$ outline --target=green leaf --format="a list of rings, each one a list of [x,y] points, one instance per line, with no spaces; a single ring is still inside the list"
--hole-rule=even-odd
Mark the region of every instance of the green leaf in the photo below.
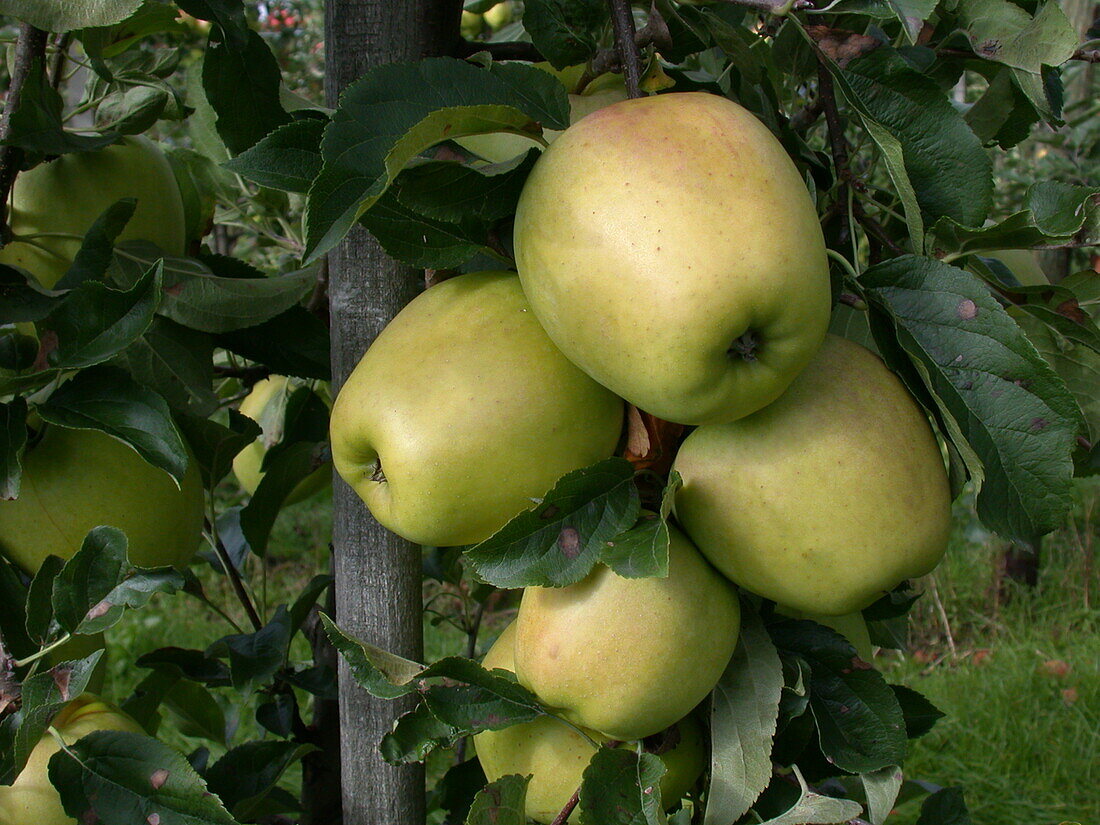
[[[201,417],[211,415],[218,408],[218,400],[213,391],[213,342],[209,334],[184,327],[158,315],[145,334],[126,349],[120,360],[136,380],[163,396],[174,410],[186,411]]]
[[[163,700],[164,706],[177,717],[177,727],[185,736],[202,737],[223,745],[226,741],[226,718],[221,706],[209,690],[196,682],[180,679],[167,692]]]
[[[178,10],[155,0],[137,0],[140,4],[133,14],[120,21],[109,25],[97,24],[78,31],[77,36],[98,74],[109,81],[112,75],[103,62],[105,58],[115,57],[125,52],[146,36],[153,34],[187,31],[183,25],[176,22]]]
[[[120,620],[126,609],[141,608],[156,592],[173,593],[184,587],[182,576],[171,567],[141,569],[130,564],[127,557],[127,542],[124,532],[113,527],[99,526],[91,530],[85,538],[80,549],[67,561],[54,582],[52,593],[52,602],[58,623],[68,632],[90,635],[110,628]]]
[[[904,780],[900,766],[888,766],[877,771],[862,774],[861,778],[867,799],[868,817],[872,825],[883,825],[893,808]]]
[[[535,719],[545,714],[534,695],[508,678],[479,669],[467,678],[482,684],[452,685],[433,685],[424,693],[424,702],[436,718],[455,729],[459,735],[471,735],[488,730],[496,730]]]
[[[314,118],[305,118],[278,127],[236,157],[225,163],[224,167],[259,185],[289,192],[306,193],[322,169],[321,140],[327,121]]]
[[[454,727],[440,720],[426,704],[419,704],[415,709],[406,713],[399,717],[392,731],[384,735],[380,745],[380,751],[383,759],[393,765],[423,762],[429,753],[441,746],[448,746],[458,739],[459,733]]]
[[[0,632],[3,636],[5,648],[8,654],[16,658],[24,658],[38,651],[38,646],[27,636],[25,607],[28,591],[24,581],[24,574],[0,553],[0,603],[5,604],[5,610],[0,611]],[[4,757],[0,755],[0,782],[4,781]],[[4,752],[0,747],[0,754]]]
[[[29,153],[41,155],[59,155],[72,152],[93,151],[115,143],[121,138],[117,133],[86,135],[64,130],[62,117],[63,103],[61,96],[49,83],[46,73],[41,70],[40,60],[36,58],[23,86],[18,106],[12,114],[10,120],[10,132],[4,143],[20,148]],[[24,2],[26,0],[0,0],[0,3]],[[0,14],[4,6],[0,5]]]
[[[157,822],[161,825],[238,825],[215,796],[208,792],[202,780],[183,756],[177,750],[148,736],[122,731],[94,731],[50,758],[49,779],[59,791],[64,808],[70,817],[87,820],[94,816],[103,822]]]
[[[251,277],[223,277],[213,272],[210,266],[216,266],[225,273],[231,265],[213,255],[204,261],[166,256],[151,243],[139,241],[128,241],[117,247],[110,274],[121,284],[133,284],[154,262],[164,258],[163,299],[158,312],[183,326],[210,333],[223,333],[262,323],[297,305],[316,282],[316,271],[314,267],[268,278],[248,267]]]
[[[916,825],[971,825],[971,820],[963,796],[962,788],[955,787],[942,789],[931,795],[922,804],[921,813]]]
[[[241,528],[253,552],[260,556],[265,554],[272,527],[287,497],[302,481],[326,463],[330,456],[328,445],[299,441],[288,446],[268,461],[266,455],[263,466],[263,476],[255,492],[241,512]]]
[[[319,574],[314,576],[298,594],[289,610],[291,634],[296,633],[302,626],[306,620],[311,610],[321,596],[334,582],[334,577],[329,574]]]
[[[246,822],[252,820],[259,811],[259,803],[276,788],[276,784],[290,766],[318,748],[313,745],[279,741],[255,741],[243,744],[230,750],[209,768],[206,778],[210,791],[216,794],[236,818]]]
[[[212,488],[227,474],[236,455],[261,435],[261,429],[254,421],[231,408],[228,412],[228,426],[206,419],[186,414],[179,415],[176,419],[192,448],[203,478],[204,487]]]
[[[45,290],[33,277],[29,279],[23,270],[0,263],[0,316],[10,323],[37,321],[49,314],[61,299],[61,295],[51,290]]]
[[[84,659],[62,663],[50,670],[37,673],[23,682],[21,696],[21,717],[15,732],[11,754],[13,774],[17,775],[24,767],[31,752],[43,736],[57,713],[70,701],[83,693],[104,651],[97,650]]]
[[[19,496],[22,469],[21,464],[21,456],[27,440],[27,405],[25,399],[17,396],[7,403],[0,403],[0,500],[13,500]]]
[[[933,80],[917,72],[890,47],[881,46],[834,71],[844,77],[845,97],[861,114],[874,120],[899,141],[904,158],[905,169],[921,209],[933,219],[946,215],[967,225],[980,225],[989,212],[993,193],[992,164],[980,141]]]
[[[1081,422],[1079,409],[1061,380],[980,281],[971,274],[931,259],[905,256],[868,269],[861,279],[867,299],[895,324],[897,338],[918,367],[941,409],[973,453],[968,468],[973,476],[982,479],[977,501],[979,515],[985,525],[1007,537],[1028,541],[1059,526],[1071,504],[1072,451]],[[878,327],[875,339],[886,334]]]
[[[1020,249],[1049,244],[1063,244],[1072,241],[1084,244],[1100,241],[1100,186],[1085,187],[1056,181],[1040,181],[1028,187],[1022,210],[995,224],[974,228],[965,226],[946,217],[936,222],[929,235],[928,251],[936,257],[958,252],[968,253],[986,250]]]
[[[711,750],[710,781],[704,825],[727,825],[745,814],[772,779],[772,740],[776,731],[784,679],[779,655],[758,613],[748,602],[742,602],[740,637],[734,653],[712,694],[711,715]]]
[[[162,268],[159,264],[148,270],[144,276],[127,289],[117,290],[100,281],[88,280],[73,289],[57,307],[42,323],[44,328],[53,330],[58,338],[57,348],[47,358],[51,367],[68,370],[92,366],[110,359],[142,337],[152,323],[161,298]]]
[[[40,0],[0,0],[0,14],[13,17],[48,32],[61,33],[88,27],[105,26],[120,22],[132,14],[140,4],[142,0],[97,0],[93,3],[86,0],[51,0],[47,3]]]
[[[466,825],[522,825],[526,822],[525,811],[526,791],[531,776],[506,775],[487,785],[475,795],[465,821]]]
[[[487,781],[478,759],[475,757],[451,766],[432,790],[428,806],[430,811],[442,809],[447,815],[447,822],[465,822],[475,797]],[[525,806],[521,803],[516,810],[523,812]],[[526,778],[518,778],[525,782]]]
[[[537,506],[516,516],[496,533],[467,552],[466,558],[479,578],[498,587],[565,586],[582,580],[600,560],[609,542],[635,524],[641,507],[630,463],[622,459],[613,458],[564,475]]]
[[[1012,68],[1014,80],[1045,119],[1052,120],[1060,114],[1060,105],[1050,99],[1046,91],[1042,71],[1044,66],[1056,67],[1070,59],[1078,44],[1078,35],[1057,1],[1049,0],[1041,5],[1033,18],[1020,6],[1007,0],[968,0],[958,5],[960,20],[976,54],[984,59],[1002,63]]]
[[[300,305],[291,308],[262,323],[242,329],[219,334],[216,339],[217,345],[245,358],[268,366],[275,374],[323,380],[331,380],[329,332],[323,321]]]
[[[224,663],[202,651],[172,647],[159,649],[141,656],[135,661],[138,666],[177,675],[214,687],[229,686],[231,682],[229,669]]]
[[[779,816],[762,823],[760,825],[836,825],[849,822],[859,816],[863,807],[851,800],[841,799],[821,795],[810,790],[797,767],[793,770],[801,788],[800,797],[791,808]]]
[[[946,715],[933,705],[928,699],[918,692],[906,686],[891,684],[890,687],[897,699],[905,720],[906,738],[911,739],[919,738],[930,731],[937,721]]]
[[[171,418],[167,404],[161,396],[137,383],[125,372],[116,368],[100,365],[83,370],[52,393],[46,402],[37,406],[37,413],[48,423],[75,429],[92,429],[101,431],[132,447],[144,460],[168,473],[179,483],[184,476],[189,459],[183,442]]]
[[[879,672],[859,658],[851,644],[838,633],[822,625],[807,621],[781,621],[768,627],[778,649],[800,655],[811,667],[810,706],[817,724],[820,747],[827,759],[843,770],[862,774],[902,763],[906,752],[906,740],[903,714],[895,696]]]
[[[449,58],[433,58],[410,64],[393,64],[372,69],[344,92],[339,109],[326,129],[322,143],[324,166],[310,190],[306,215],[307,237],[306,261],[313,261],[335,246],[386,189],[407,162],[427,148],[446,139],[497,131],[538,136],[540,123],[562,130],[568,125],[568,99],[564,88],[554,76],[529,66],[496,64],[487,69]]]
[[[653,514],[643,511],[638,524],[607,543],[600,560],[612,569],[616,574],[625,578],[643,578],[648,577],[663,578],[668,575],[668,555],[670,539],[668,524],[676,493],[684,484],[678,471],[672,470],[662,495],[659,513]]]
[[[600,45],[600,40],[609,17],[607,5],[599,0],[525,0],[523,16],[523,25],[538,52],[557,69],[561,70],[573,65],[584,63],[594,56]]]
[[[207,99],[217,114],[216,129],[231,154],[238,154],[253,146],[270,133],[290,120],[279,100],[280,70],[276,58],[259,32],[247,28],[243,43],[231,35],[219,41],[214,40],[216,30],[212,29],[210,42],[204,54],[203,85]]]
[[[510,162],[475,168],[452,162],[428,161],[404,170],[394,182],[398,201],[407,208],[428,218],[455,224],[474,216],[483,221],[493,221],[513,216],[525,181],[539,155],[538,151],[532,150]]]
[[[584,772],[579,794],[582,825],[662,825],[666,821],[659,784],[667,768],[657,755],[603,746],[593,756]]]
[[[54,620],[54,610],[52,600],[52,594],[55,580],[65,565],[64,560],[54,555],[49,555],[43,561],[28,587],[26,599],[26,619],[25,623],[27,635],[34,643],[40,646],[46,642],[50,635],[51,626]]]
[[[270,681],[286,663],[291,636],[290,617],[285,605],[279,605],[271,621],[255,633],[229,635],[219,640],[208,648],[208,654],[229,659],[230,671],[233,686],[244,693],[251,693]]]
[[[414,691],[416,686],[410,683],[425,670],[425,666],[364,642],[356,640],[344,633],[324,612],[319,615],[327,635],[337,650],[344,658],[357,684],[376,697],[384,699],[394,699]]]
[[[74,288],[88,280],[101,278],[107,270],[112,256],[114,243],[132,217],[138,201],[134,198],[123,198],[111,205],[99,215],[85,234],[80,247],[69,268],[54,288],[60,290]]]
[[[1012,148],[1028,137],[1032,127],[1040,118],[1040,114],[1015,83],[1010,69],[1005,68],[996,73],[979,99],[971,105],[965,114],[966,122],[986,146],[994,142],[1003,149]]]

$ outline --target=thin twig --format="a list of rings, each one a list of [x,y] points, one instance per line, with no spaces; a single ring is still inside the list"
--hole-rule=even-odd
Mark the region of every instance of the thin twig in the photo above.
[[[632,99],[641,97],[641,62],[636,39],[636,33],[631,5],[627,0],[609,0],[615,40],[620,62],[623,68],[624,79],[628,95]]]
[[[889,235],[879,221],[866,212],[858,198],[853,204],[853,213],[856,219],[865,230],[882,244],[896,254],[905,254],[906,250],[895,242]]]
[[[56,51],[50,76],[51,80],[51,85],[55,90],[59,89],[64,78],[64,71],[66,60],[71,43],[72,37],[72,32],[67,32],[58,36],[56,42]]]
[[[564,825],[567,821],[579,803],[579,787],[572,795],[566,804],[552,822],[551,825]]]
[[[207,518],[206,525],[208,540],[219,559],[230,581],[236,596],[244,608],[253,627],[257,631],[263,628],[263,623],[245,589],[239,573],[232,561],[213,523]]]
[[[836,103],[835,90],[830,71],[823,58],[819,56],[818,65],[819,88],[818,93],[821,99],[826,120],[831,151],[840,188],[837,199],[839,203],[847,201],[847,191],[851,177],[847,146]],[[841,245],[845,244],[851,235],[851,228],[847,208],[839,212],[841,227],[838,240]]]
[[[950,623],[941,599],[940,598],[936,581],[933,575],[928,578],[932,597],[943,626],[951,656],[953,660],[957,658],[957,650]]]
[[[22,90],[33,68],[37,66],[39,71],[44,71],[44,62],[47,39],[47,33],[27,24],[21,24],[15,47],[11,78],[3,112],[0,116],[0,142],[10,138],[12,115],[19,106]],[[0,145],[0,246],[10,239],[10,228],[7,224],[6,213],[8,197],[23,160],[23,151],[16,146]]]

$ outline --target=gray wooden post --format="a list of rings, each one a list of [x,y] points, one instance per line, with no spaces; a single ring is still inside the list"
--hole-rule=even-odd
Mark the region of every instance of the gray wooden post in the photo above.
[[[419,548],[379,527],[353,491],[337,477],[334,488],[334,562],[337,621],[352,635],[407,657],[419,659],[422,653],[421,557]],[[329,0],[326,4],[326,96],[333,107],[343,89],[374,65],[448,53],[457,45],[461,0]],[[378,743],[409,703],[374,700],[356,686],[341,661],[340,680],[341,750],[344,825],[420,825],[424,820],[423,770],[417,766],[393,768],[378,756]],[[329,257],[329,290],[334,390],[340,386],[379,331],[423,286],[423,275],[391,261],[365,231],[357,228]]]

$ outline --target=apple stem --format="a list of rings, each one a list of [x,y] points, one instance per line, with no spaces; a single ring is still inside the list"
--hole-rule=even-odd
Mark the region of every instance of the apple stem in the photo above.
[[[47,33],[23,22],[20,26],[16,43],[9,87],[3,112],[0,116],[0,142],[6,141],[11,135],[11,119],[19,104],[23,87],[32,71],[44,72],[47,40]],[[7,243],[10,236],[10,228],[7,223],[7,200],[23,160],[23,149],[13,145],[0,145],[0,246]]]
[[[14,666],[18,668],[24,667],[46,656],[69,641],[72,637],[70,633],[65,633],[57,640],[33,654],[23,659],[14,661]]]
[[[739,357],[746,361],[756,361],[760,345],[754,330],[750,329],[734,340],[727,351],[727,354],[732,358]]]
[[[551,825],[564,825],[567,821],[579,803],[579,787],[572,795],[560,812],[553,820]]]
[[[632,99],[641,97],[641,62],[637,43],[632,9],[628,0],[609,0],[613,31],[620,62],[622,66],[628,96]]]

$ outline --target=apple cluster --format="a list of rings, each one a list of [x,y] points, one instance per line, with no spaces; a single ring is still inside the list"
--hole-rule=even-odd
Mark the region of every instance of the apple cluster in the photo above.
[[[719,96],[692,92],[616,102],[578,120],[541,155],[525,185],[516,215],[514,241],[518,273],[484,272],[454,276],[419,295],[383,330],[346,382],[332,410],[331,433],[334,465],[383,525],[413,542],[441,547],[480,543],[545,494],[562,475],[612,455],[619,446],[625,403],[693,429],[680,446],[673,465],[684,481],[675,498],[667,578],[626,579],[601,564],[576,585],[525,589],[517,617],[487,654],[484,665],[508,670],[575,729],[549,717],[476,737],[476,750],[488,777],[531,773],[526,814],[549,824],[571,796],[596,743],[670,736],[662,798],[671,806],[704,769],[703,744],[693,710],[716,685],[737,643],[740,605],[737,586],[770,600],[786,615],[816,618],[848,634],[863,656],[870,644],[858,612],[905,579],[927,573],[946,551],[951,497],[941,450],[927,419],[899,379],[863,346],[827,334],[832,302],[826,251],[814,205],[795,166],[772,134],[746,110]]]

